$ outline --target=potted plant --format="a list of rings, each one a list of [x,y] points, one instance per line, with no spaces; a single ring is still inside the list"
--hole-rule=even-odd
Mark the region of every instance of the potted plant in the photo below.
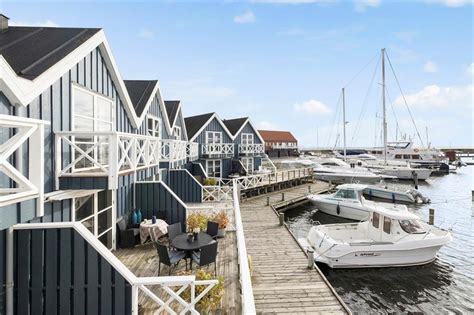
[[[221,238],[225,237],[225,234],[226,228],[229,223],[229,218],[226,212],[224,211],[220,211],[213,217],[213,221],[219,224],[218,232],[217,236]]]
[[[201,313],[210,314],[215,313],[221,306],[222,299],[225,291],[224,282],[224,276],[217,276],[218,283],[197,302],[196,307]],[[202,269],[198,269],[195,275],[196,280],[211,280],[216,278],[213,274]],[[190,287],[181,293],[180,296],[182,298],[186,301],[191,301],[191,292]],[[199,285],[195,287],[195,296],[197,296],[203,292],[206,287],[207,286]],[[181,276],[187,275],[191,275],[193,273],[190,271],[182,271],[177,274]]]
[[[206,186],[214,186],[218,183],[217,182],[215,178],[205,178],[203,181],[203,185]]]
[[[191,233],[192,233],[196,231],[202,231],[206,230],[209,217],[204,214],[198,212],[194,212],[187,217],[187,231]]]

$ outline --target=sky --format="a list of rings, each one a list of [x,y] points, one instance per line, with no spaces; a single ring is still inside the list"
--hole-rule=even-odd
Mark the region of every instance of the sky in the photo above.
[[[382,108],[381,49],[386,48],[386,98],[389,141],[412,137],[418,146],[430,144],[439,147],[473,146],[474,94],[473,0],[436,0],[404,1],[372,0],[362,1],[280,0],[220,1],[84,1],[80,3],[71,1],[33,2],[0,0],[0,11],[10,17],[12,25],[36,25],[70,27],[99,27],[104,29],[123,79],[159,79],[163,98],[181,100],[185,117],[215,111],[223,119],[248,116],[259,129],[290,130],[298,139],[301,147],[331,147],[342,144],[342,111],[341,88],[345,89],[347,146],[372,146],[381,144]]]

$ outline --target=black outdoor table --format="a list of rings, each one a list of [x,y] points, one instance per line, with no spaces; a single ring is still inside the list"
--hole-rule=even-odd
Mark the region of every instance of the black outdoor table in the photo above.
[[[189,252],[200,249],[200,248],[204,246],[212,243],[216,241],[214,240],[213,240],[211,236],[206,233],[202,232],[201,231],[198,235],[197,240],[192,241],[188,241],[188,235],[185,233],[181,234],[177,236],[171,241],[171,245],[175,248],[182,251]]]

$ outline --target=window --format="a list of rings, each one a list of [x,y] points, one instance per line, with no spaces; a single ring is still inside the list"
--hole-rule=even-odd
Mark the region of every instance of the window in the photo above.
[[[400,154],[396,154],[395,157],[395,159],[401,159],[401,155]]]
[[[253,172],[254,168],[254,159],[252,158],[242,158],[241,161],[244,167],[248,173],[249,173]]]
[[[380,215],[378,213],[374,212],[373,212],[372,223],[373,227],[377,229],[379,228]]]
[[[221,144],[222,142],[222,132],[208,131],[206,133],[206,143],[211,144]]]
[[[211,177],[216,177],[220,178],[221,176],[221,160],[206,160],[206,171],[208,176]]]
[[[253,145],[254,143],[254,135],[250,133],[242,133],[241,137],[242,139],[242,145]]]
[[[410,155],[403,155],[403,159],[410,159]]]
[[[338,198],[351,199],[357,199],[356,196],[356,194],[354,190],[340,189],[335,193],[334,197]]]
[[[114,223],[113,194],[111,190],[103,190],[103,191],[82,197],[74,198],[73,203],[73,211],[74,221],[80,222],[106,246],[110,249],[113,247],[113,231]]]
[[[113,100],[99,94],[78,86],[74,85],[72,94],[73,110],[72,120],[73,120],[72,130],[75,131],[97,132],[114,131],[114,121],[113,117],[114,107]],[[103,136],[76,136],[73,140],[81,149],[85,151],[92,147],[95,143],[102,142],[101,144],[89,153],[89,156],[96,160],[103,165],[108,165],[108,147],[107,138]],[[75,166],[75,168],[85,168],[92,167],[94,163],[83,157]],[[79,152],[74,153],[76,158],[80,156]]]
[[[155,137],[161,138],[161,119],[151,115],[147,115],[147,131],[148,135]]]
[[[412,159],[415,160],[419,160],[420,158],[420,156],[418,155],[412,155]]]
[[[174,133],[173,133],[175,137],[175,139],[180,140],[181,138],[181,127],[177,126],[175,126],[174,129]]]
[[[390,234],[391,223],[391,219],[387,217],[384,217],[384,221],[383,230],[385,233]]]
[[[399,220],[399,223],[401,227],[406,233],[411,234],[421,234],[425,233],[425,230],[421,227],[419,223],[413,220]]]

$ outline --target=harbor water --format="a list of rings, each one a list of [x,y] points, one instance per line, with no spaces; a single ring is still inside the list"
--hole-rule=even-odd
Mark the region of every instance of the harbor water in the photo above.
[[[428,221],[429,208],[435,209],[435,225],[452,231],[453,241],[439,250],[437,260],[427,265],[416,267],[368,269],[331,269],[323,265],[319,266],[335,289],[353,312],[362,314],[375,312],[380,313],[420,312],[434,314],[457,313],[474,313],[474,254],[473,235],[474,211],[471,193],[473,182],[474,165],[459,169],[456,173],[438,177],[430,177],[425,184],[420,182],[419,189],[423,195],[429,197],[433,203],[424,205],[409,206],[409,210],[420,216],[423,220]],[[290,228],[297,237],[304,237],[311,226],[311,220],[319,221],[323,224],[344,222],[348,221],[320,213],[312,205],[308,204],[287,211],[286,216]],[[402,181],[386,185],[390,187],[397,187],[405,190],[411,187],[411,183]]]

